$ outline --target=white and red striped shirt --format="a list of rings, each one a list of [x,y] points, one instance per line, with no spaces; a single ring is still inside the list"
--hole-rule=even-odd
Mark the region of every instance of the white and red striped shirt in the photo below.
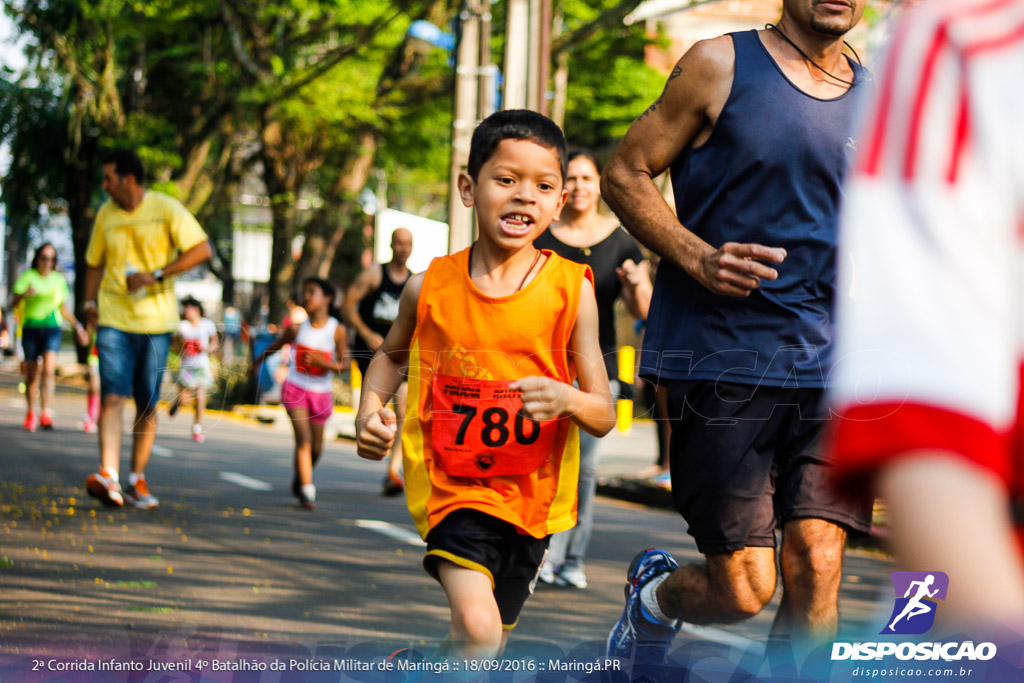
[[[833,372],[834,444],[841,483],[852,484],[895,455],[922,450],[952,452],[994,471],[1013,489],[1020,492],[1024,462],[1021,434],[1021,369],[1024,358],[1024,10],[1024,0],[926,0],[906,16],[895,33],[871,103],[866,112],[858,160],[847,187],[840,242],[837,361]]]

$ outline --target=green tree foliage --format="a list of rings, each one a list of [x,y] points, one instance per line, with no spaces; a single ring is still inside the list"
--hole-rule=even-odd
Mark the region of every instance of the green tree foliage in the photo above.
[[[7,78],[0,96],[0,135],[9,142],[15,159],[4,185],[9,216],[27,225],[39,212],[31,206],[49,202],[66,209],[71,218],[80,265],[99,193],[98,162],[109,148],[126,145],[138,149],[156,186],[177,196],[204,221],[217,254],[213,270],[230,285],[231,207],[244,174],[260,171],[272,200],[274,229],[281,234],[275,259],[275,288],[287,289],[287,277],[301,274],[291,261],[291,237],[303,231],[327,248],[308,251],[303,264],[307,272],[325,272],[346,221],[340,220],[364,182],[383,139],[408,108],[446,89],[405,46],[404,29],[416,17],[444,21],[445,8],[439,0],[283,0],[3,0],[3,6],[29,44],[30,81],[48,84],[31,88]],[[303,195],[318,196],[317,210],[299,215]]]
[[[556,39],[554,50],[556,58],[563,51],[567,59],[568,71],[567,106],[564,127],[570,146],[585,147],[598,151],[609,149],[623,136],[631,123],[659,94],[665,83],[665,75],[647,65],[644,60],[646,47],[656,41],[647,36],[642,25],[625,26],[621,21],[640,2],[615,0],[562,0],[561,10],[564,16],[561,39]]]
[[[390,204],[436,218],[445,219],[453,78],[450,56],[441,50],[417,53],[405,34],[410,23],[420,18],[448,28],[459,3],[437,0],[0,0],[29,46],[30,72],[19,80],[9,73],[0,91],[0,137],[9,143],[14,162],[4,180],[2,197],[11,221],[27,227],[46,204],[68,211],[80,268],[95,209],[104,198],[99,188],[99,160],[112,147],[129,146],[139,150],[155,186],[180,198],[208,229],[215,254],[212,267],[231,296],[231,241],[234,203],[244,178],[258,177],[269,197],[274,241],[270,314],[278,318],[287,292],[305,275],[330,273],[340,250],[348,254],[359,240],[343,238],[349,226],[364,224],[357,203],[358,193],[378,176],[386,180]],[[567,56],[570,71],[567,128],[571,142],[601,148],[609,146],[658,92],[663,79],[642,64],[646,39],[639,28],[622,28],[621,19],[640,0],[561,0],[555,4],[565,23],[553,49]],[[503,3],[495,3],[495,55],[500,58]],[[306,237],[300,259],[293,260],[294,237]]]

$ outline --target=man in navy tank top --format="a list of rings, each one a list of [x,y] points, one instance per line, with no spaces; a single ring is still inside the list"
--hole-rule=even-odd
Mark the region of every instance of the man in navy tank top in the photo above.
[[[821,436],[827,413],[821,401],[830,371],[838,206],[847,157],[857,147],[852,135],[854,111],[867,73],[847,55],[842,36],[860,20],[865,0],[785,0],[778,24],[698,42],[678,61],[661,96],[634,123],[609,163],[602,181],[602,193],[630,233],[661,256],[641,359],[641,373],[667,386],[670,398],[672,490],[674,501],[705,560],[679,567],[666,551],[652,549],[639,554],[628,569],[627,607],[609,637],[609,655],[660,664],[681,624],[734,623],[756,615],[775,594],[778,551],[783,595],[772,629],[773,643],[790,641],[800,651],[835,637],[842,556],[847,536],[870,530],[871,500],[843,500],[832,492]],[[677,213],[673,213],[652,180],[666,170],[670,171]],[[776,549],[776,527],[782,528],[781,547]]]

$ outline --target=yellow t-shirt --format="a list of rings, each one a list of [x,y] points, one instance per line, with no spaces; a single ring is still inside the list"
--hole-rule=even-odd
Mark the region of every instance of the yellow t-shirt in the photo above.
[[[152,272],[167,265],[183,252],[207,240],[207,236],[196,220],[179,201],[163,193],[148,189],[140,205],[130,214],[111,201],[106,202],[98,212],[86,254],[86,263],[92,267],[105,267],[98,300],[99,324],[132,333],[153,334],[175,331],[179,320],[178,307],[171,278],[145,288],[145,296],[133,298],[128,291],[126,283],[129,265],[141,272]]]

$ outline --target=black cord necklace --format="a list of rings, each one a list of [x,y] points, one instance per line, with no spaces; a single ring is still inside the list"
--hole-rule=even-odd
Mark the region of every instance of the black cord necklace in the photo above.
[[[834,75],[819,65],[810,57],[791,39],[775,24],[767,23],[764,28],[774,30],[799,53],[801,54],[804,59],[817,69],[832,79],[852,87],[856,81],[848,81]],[[843,44],[852,51],[858,65],[863,66],[859,55],[856,51],[849,43],[844,40]]]
[[[514,293],[521,291],[531,273],[536,266],[542,255],[541,251],[537,249],[534,259],[529,268],[524,275],[522,280]],[[468,257],[469,271],[470,277],[472,277],[472,259],[475,243],[470,248],[470,252]]]

